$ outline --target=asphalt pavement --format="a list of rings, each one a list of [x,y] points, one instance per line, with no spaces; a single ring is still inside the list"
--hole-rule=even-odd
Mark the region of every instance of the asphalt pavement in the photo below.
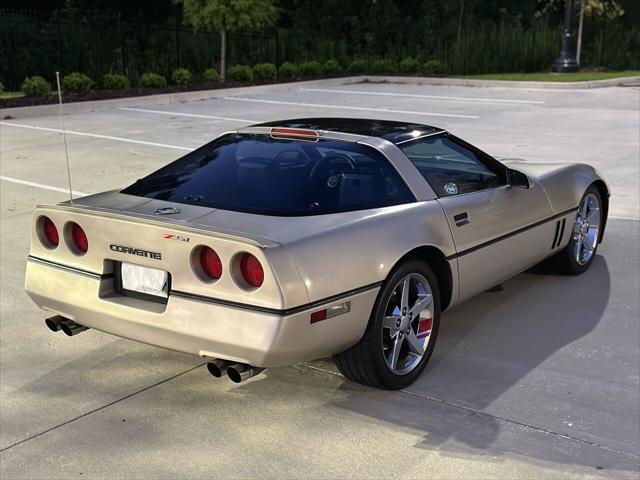
[[[640,471],[640,89],[633,87],[565,90],[421,85],[415,82],[355,83],[343,79],[277,89],[246,89],[220,97],[168,103],[167,98],[100,104],[65,115],[73,189],[79,195],[123,187],[227,130],[255,122],[309,116],[350,116],[414,121],[443,127],[495,156],[545,162],[584,162],[596,166],[612,188],[610,218],[605,238],[591,269],[580,277],[553,276],[534,269],[506,282],[502,291],[485,293],[443,315],[440,336],[430,366],[418,381],[402,392],[379,391],[347,382],[328,359],[274,369],[239,385],[209,376],[201,359],[91,331],[72,338],[49,332],[44,325],[45,314],[34,306],[22,289],[34,205],[65,200],[68,187],[60,118],[49,114],[0,120],[0,301],[0,477],[5,478],[367,478],[638,478]]]

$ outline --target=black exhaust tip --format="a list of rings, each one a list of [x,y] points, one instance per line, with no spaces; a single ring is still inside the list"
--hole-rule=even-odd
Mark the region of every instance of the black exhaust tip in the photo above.
[[[210,374],[215,377],[218,378],[222,377],[223,373],[221,367],[216,364],[212,363],[207,363],[207,368]]]
[[[58,315],[45,319],[45,323],[48,328],[53,332],[57,332],[61,330],[61,325],[66,319],[61,316]]]
[[[229,362],[224,360],[218,359],[211,359],[207,364],[207,368],[209,372],[213,377],[218,378],[222,377],[227,371],[227,367],[229,366]]]
[[[83,326],[78,324],[71,320],[65,319],[61,324],[61,328],[64,333],[68,336],[73,336],[88,330],[88,327]]]
[[[227,374],[230,380],[235,383],[239,383],[249,379],[261,373],[265,368],[255,367],[250,365],[244,364],[232,364],[227,369]]]
[[[230,380],[235,383],[240,383],[242,380],[242,378],[239,371],[235,368],[231,367],[227,369],[227,374]]]

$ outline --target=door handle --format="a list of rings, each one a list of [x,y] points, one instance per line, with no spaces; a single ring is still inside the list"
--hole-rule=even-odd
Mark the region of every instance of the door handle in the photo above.
[[[461,227],[471,222],[468,213],[466,212],[462,212],[462,213],[454,215],[454,220],[457,227]]]

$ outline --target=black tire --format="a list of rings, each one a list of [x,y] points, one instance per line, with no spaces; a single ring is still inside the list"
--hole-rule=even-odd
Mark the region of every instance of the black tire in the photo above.
[[[585,272],[591,265],[596,255],[599,242],[596,242],[595,248],[591,257],[586,263],[582,264],[578,263],[573,253],[574,242],[573,237],[573,224],[570,224],[571,238],[567,246],[558,253],[549,259],[546,263],[553,272],[566,275],[579,275]],[[601,229],[604,223],[603,214],[604,210],[601,196],[599,191],[596,187],[592,185],[585,192],[579,204],[580,206],[588,194],[593,194],[597,197],[599,205],[599,224]],[[575,219],[579,215],[577,211]]]
[[[437,278],[428,264],[418,259],[410,259],[400,264],[389,274],[380,291],[375,303],[365,332],[361,340],[351,348],[334,356],[334,360],[340,372],[348,379],[361,384],[373,387],[392,390],[405,388],[416,380],[424,370],[433,352],[438,335],[440,316],[440,293]],[[384,311],[395,288],[399,281],[410,273],[418,273],[426,279],[432,292],[433,299],[431,335],[424,354],[419,364],[409,373],[401,375],[392,372],[387,365],[383,354],[382,343]]]

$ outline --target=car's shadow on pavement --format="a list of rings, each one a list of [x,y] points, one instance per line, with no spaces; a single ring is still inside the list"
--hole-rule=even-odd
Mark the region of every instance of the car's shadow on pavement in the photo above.
[[[339,407],[421,431],[422,439],[418,446],[455,453],[497,454],[507,452],[546,461],[584,464],[584,448],[591,448],[593,467],[600,468],[609,461],[587,441],[582,441],[581,432],[571,429],[572,423],[560,421],[576,413],[572,401],[581,402],[571,391],[581,380],[566,363],[588,363],[579,350],[572,350],[571,344],[593,330],[603,317],[610,295],[610,275],[605,257],[597,256],[588,272],[578,277],[544,275],[539,270],[526,272],[503,284],[504,291],[485,293],[443,314],[437,346],[429,366],[418,380],[401,393],[373,391],[346,381],[341,388],[355,393],[339,403]],[[629,469],[637,469],[637,461],[631,458],[616,464],[615,469],[627,463]],[[548,436],[549,442],[534,442],[535,436]],[[562,384],[567,376],[572,382]],[[549,446],[540,449],[541,443]]]

